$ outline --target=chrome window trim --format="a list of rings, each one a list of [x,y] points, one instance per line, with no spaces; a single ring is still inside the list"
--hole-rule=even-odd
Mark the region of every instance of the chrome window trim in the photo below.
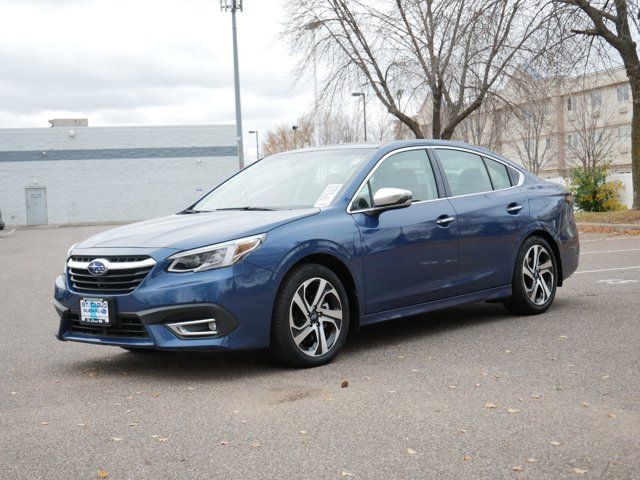
[[[519,175],[519,179],[517,184],[506,188],[453,196],[445,196],[434,199],[412,202],[411,205],[437,201],[447,199],[459,198],[477,195],[482,195],[490,193],[504,191],[519,187],[524,183],[525,175],[520,169],[513,166],[490,155],[472,150],[464,147],[448,146],[425,145],[419,146],[404,147],[387,153],[380,159],[361,183],[356,190],[347,207],[346,211],[350,214],[359,213],[363,213],[371,211],[379,211],[380,209],[376,207],[358,210],[351,210],[354,201],[360,191],[378,169],[382,162],[392,155],[406,151],[417,150],[434,150],[443,149],[460,151],[482,157],[488,158],[516,171]],[[445,176],[444,171],[441,175]]]
[[[133,262],[110,262],[108,259],[97,257],[93,260],[99,260],[106,265],[109,271],[134,269],[156,266],[156,261],[152,258],[148,258],[144,260]],[[70,268],[87,270],[88,265],[92,262],[79,262],[69,258],[67,265]]]

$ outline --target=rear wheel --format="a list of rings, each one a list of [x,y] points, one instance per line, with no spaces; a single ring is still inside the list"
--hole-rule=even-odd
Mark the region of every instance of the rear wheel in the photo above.
[[[289,365],[299,367],[314,367],[328,363],[334,358],[345,343],[349,327],[349,306],[346,292],[340,280],[334,272],[324,266],[316,264],[304,264],[293,269],[284,280],[278,293],[272,319],[271,349],[277,357]]]
[[[545,239],[534,236],[527,239],[522,246],[517,257],[512,283],[512,296],[504,302],[505,307],[512,313],[523,315],[530,315],[544,313],[550,306],[554,299],[557,287],[557,265],[553,250]]]

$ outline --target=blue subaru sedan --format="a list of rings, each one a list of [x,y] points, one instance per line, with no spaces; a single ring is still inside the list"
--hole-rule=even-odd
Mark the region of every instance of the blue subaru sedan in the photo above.
[[[472,302],[501,302],[509,311],[519,315],[543,314],[552,304],[557,289],[578,267],[579,239],[573,215],[573,196],[562,187],[542,180],[497,153],[460,143],[424,140],[395,142],[382,145],[347,145],[300,150],[268,157],[238,172],[185,210],[170,216],[116,228],[90,238],[70,248],[64,274],[56,279],[54,304],[61,320],[57,336],[59,340],[117,346],[134,351],[157,350],[231,350],[269,347],[277,357],[292,366],[311,367],[331,362],[358,327]]]

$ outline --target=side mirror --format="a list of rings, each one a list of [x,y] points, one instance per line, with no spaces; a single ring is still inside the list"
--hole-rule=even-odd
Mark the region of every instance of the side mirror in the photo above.
[[[381,188],[376,191],[374,195],[374,209],[379,210],[383,210],[404,208],[410,206],[412,202],[412,192],[408,190],[396,188]]]

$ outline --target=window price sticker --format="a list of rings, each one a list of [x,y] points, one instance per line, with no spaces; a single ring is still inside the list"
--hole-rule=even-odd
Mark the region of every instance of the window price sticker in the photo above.
[[[343,184],[329,184],[325,189],[316,202],[314,207],[319,208],[325,207],[331,204],[331,203],[341,188]]]

